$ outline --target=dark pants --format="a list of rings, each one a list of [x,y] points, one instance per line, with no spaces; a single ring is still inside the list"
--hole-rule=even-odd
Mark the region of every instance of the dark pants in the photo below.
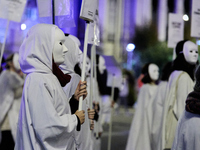
[[[2,131],[2,139],[0,145],[0,150],[14,150],[14,144],[15,146],[14,141],[11,133],[12,132],[8,130],[6,131]]]

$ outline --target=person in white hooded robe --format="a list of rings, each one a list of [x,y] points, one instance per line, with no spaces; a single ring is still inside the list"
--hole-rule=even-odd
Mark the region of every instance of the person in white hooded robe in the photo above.
[[[66,74],[69,74],[71,77],[71,79],[69,83],[64,87],[63,88],[67,96],[69,97],[73,96],[74,93],[78,84],[81,79],[80,75],[76,74],[74,70],[75,65],[79,62],[79,58],[82,53],[82,52],[79,48],[78,44],[75,42],[76,37],[72,35],[67,35],[64,44],[67,48],[68,46],[68,51],[65,55],[65,61],[64,63],[60,65],[61,70]],[[89,112],[89,113],[85,113],[85,121],[83,125],[82,124],[81,129],[80,131],[76,133],[75,141],[77,150],[89,150],[90,148],[91,143],[90,124],[90,120],[88,119],[91,119],[93,119],[94,115],[94,110],[90,110],[88,106],[89,102],[88,101],[88,97],[86,97],[82,104],[83,105],[82,107],[84,111]],[[89,115],[90,113],[90,118],[89,117]]]
[[[100,93],[102,99],[101,116],[101,126],[103,126],[105,124],[109,124],[110,122],[111,112],[111,108],[114,107],[115,102],[118,100],[119,94],[119,88],[117,87],[114,88],[114,98],[113,100],[109,100],[111,99],[111,91],[112,87],[111,86],[107,86],[108,74],[106,67],[106,63],[104,57],[100,55],[96,55],[96,59],[97,67],[96,65],[97,76],[97,80],[99,89],[99,93]]]
[[[200,133],[199,129],[200,123],[200,66],[198,66],[197,71],[196,69],[195,76],[196,82],[194,88],[194,90],[190,93],[188,94],[185,105],[185,109],[182,114],[178,121],[178,125],[177,125],[175,137],[173,143],[172,150],[199,150],[200,146]]]
[[[126,150],[149,150],[151,149],[150,140],[150,133],[149,131],[151,123],[151,120],[149,120],[149,116],[150,117],[147,113],[147,112],[149,105],[152,101],[155,95],[155,93],[157,89],[157,81],[159,77],[159,69],[157,65],[152,63],[148,63],[143,67],[142,72],[144,73],[144,77],[142,79],[143,84],[139,92],[139,93],[137,101],[137,105],[134,116],[129,133],[128,139],[126,147]]]
[[[75,114],[71,114],[71,110],[65,94],[61,86],[66,84],[70,81],[64,79],[61,74],[56,71],[59,71],[58,65],[64,62],[64,55],[67,51],[67,49],[64,45],[65,35],[56,25],[44,24],[37,24],[29,30],[19,50],[19,62],[23,73],[27,74],[23,90],[22,99],[18,123],[16,143],[15,150],[41,150],[45,149],[52,150],[54,149],[59,150],[71,150],[74,146],[74,134],[76,129],[80,128],[80,124],[84,124],[84,111],[76,111]],[[77,101],[80,96],[87,96],[86,86],[86,82],[80,82],[78,89],[74,96]],[[62,79],[65,84],[61,83]]]
[[[151,148],[152,150],[156,150],[158,146],[159,137],[159,133],[161,129],[162,123],[162,117],[164,106],[164,101],[166,96],[166,92],[168,80],[172,70],[172,63],[171,61],[167,63],[166,63],[162,70],[162,75],[156,92],[155,97],[152,104],[152,123],[150,131],[151,131],[151,138],[150,136],[151,144]]]
[[[16,135],[16,131],[18,118],[20,105],[24,81],[23,73],[21,71],[18,60],[19,56],[17,53],[13,53],[15,54],[10,55],[6,60],[7,65],[5,71],[4,69],[2,73],[0,76],[0,96],[1,94],[0,101],[0,124],[2,136],[2,142],[0,138],[0,149],[13,150],[14,148],[14,144]]]
[[[176,53],[177,57],[173,62],[172,70],[174,71],[170,75],[167,87],[166,95],[163,114],[162,129],[161,136],[159,137],[161,145],[161,149],[171,149],[175,134],[175,132],[178,120],[184,110],[185,106],[185,98],[186,100],[188,94],[192,91],[194,84],[194,73],[198,59],[198,49],[196,44],[192,42],[187,40],[183,40],[183,41],[178,42],[176,46]],[[160,150],[160,147],[158,147],[158,150]],[[159,143],[158,146],[160,145]]]

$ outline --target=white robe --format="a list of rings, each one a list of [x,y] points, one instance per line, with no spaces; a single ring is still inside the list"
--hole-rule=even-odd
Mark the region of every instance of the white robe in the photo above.
[[[181,115],[185,108],[185,101],[187,97],[187,96],[193,89],[194,83],[193,81],[187,73],[183,71],[173,71],[171,75],[170,76],[167,87],[167,91],[166,96],[164,110],[163,115],[162,130],[162,134],[159,139],[162,141],[162,149],[167,148],[171,148],[173,141],[177,124],[177,121],[174,121],[174,123],[167,121],[167,117],[168,118],[176,120],[176,118],[179,119],[180,115]],[[169,108],[172,108],[173,110],[173,114],[171,117],[168,112]],[[175,102],[173,105],[173,101],[175,97]],[[177,89],[176,91],[176,87],[177,85]],[[179,80],[178,78],[179,76]],[[175,113],[175,117],[174,115]]]
[[[200,116],[199,114],[195,114],[185,111],[184,111],[182,115],[179,119],[176,131],[176,134],[174,139],[172,149],[170,150],[199,150],[200,148],[200,133],[199,129],[200,125]]]
[[[12,71],[6,70],[5,70],[1,73],[0,78],[0,100],[0,125],[2,125],[6,115],[8,114],[9,125],[11,129],[12,135],[15,142],[16,135],[17,121],[18,121],[19,109],[21,101],[22,89],[22,88],[24,81],[18,74]],[[1,136],[1,131],[0,134]]]
[[[161,131],[162,121],[162,116],[165,97],[166,95],[167,81],[161,81],[158,86],[155,96],[155,97],[152,104],[152,118],[151,135],[151,148],[152,150],[156,150],[159,139],[159,132]]]
[[[148,121],[147,110],[148,107],[150,102],[152,101],[156,91],[157,87],[157,85],[148,84],[144,84],[140,89],[137,101],[137,108],[136,108],[134,116],[129,133],[128,141],[126,146],[126,150],[149,150],[151,146],[150,147],[149,128],[148,130],[149,125]]]
[[[78,62],[79,49],[77,45],[75,43],[70,37],[66,37],[65,43],[64,43],[68,49],[68,51],[65,55],[65,62],[61,65],[59,66],[63,72],[63,73],[68,74],[71,76],[71,80],[70,81],[63,89],[68,99],[74,94],[79,82],[81,79],[81,77],[77,74],[74,71],[74,67]],[[89,150],[91,143],[90,145],[91,139],[90,123],[89,120],[87,110],[90,107],[88,106],[89,100],[89,93],[88,95],[83,101],[82,106],[82,110],[86,111],[85,112],[85,122],[81,125],[81,129],[80,131],[76,131],[75,141],[75,145],[77,149],[78,150]],[[89,84],[88,80],[87,82],[87,86]],[[89,90],[87,87],[87,91],[89,92]]]
[[[72,115],[70,107],[65,94],[56,76],[52,72],[52,53],[54,40],[55,30],[57,26],[45,24],[38,24],[30,29],[19,50],[19,60],[20,66],[23,72],[27,74],[24,86],[20,111],[18,123],[16,143],[15,150],[42,150],[46,149],[51,150],[71,150],[74,144],[74,132],[76,129],[78,123],[76,115]]]

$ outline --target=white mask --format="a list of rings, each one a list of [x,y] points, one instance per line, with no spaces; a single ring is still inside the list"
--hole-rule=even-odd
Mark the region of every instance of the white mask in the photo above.
[[[198,59],[198,49],[197,45],[190,41],[186,41],[188,42],[185,42],[183,48],[183,52],[185,59],[188,63],[193,65],[194,63],[195,65]]]
[[[99,71],[102,75],[103,73],[106,68],[105,63],[105,59],[101,56],[99,56],[99,63],[98,67],[99,65],[98,69],[99,67]]]
[[[65,36],[63,32],[58,28],[56,28],[55,33],[55,40],[53,50],[53,54],[54,62],[58,65],[62,64],[64,62],[65,54],[68,50],[64,44],[65,38]]]
[[[79,49],[78,58],[78,62],[76,63],[80,62],[79,63],[81,62],[81,58],[83,54],[81,50]]]
[[[154,81],[158,80],[159,76],[159,70],[158,66],[154,64],[150,64],[148,68],[148,71],[150,78]]]
[[[90,60],[87,56],[86,65],[86,74],[90,75],[89,74],[89,72],[91,68]]]
[[[20,69],[19,58],[19,54],[15,53],[13,57],[13,64],[16,70],[19,71]]]
[[[91,68],[90,60],[87,56],[86,60],[86,64],[85,69],[86,73],[85,71],[86,75],[88,75]],[[80,54],[80,61],[79,65],[82,70],[83,68],[83,54]]]

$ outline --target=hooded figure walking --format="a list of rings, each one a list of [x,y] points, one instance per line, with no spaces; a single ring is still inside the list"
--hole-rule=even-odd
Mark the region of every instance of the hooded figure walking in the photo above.
[[[67,49],[64,45],[65,35],[57,26],[48,24],[37,24],[29,30],[19,50],[19,61],[22,72],[27,74],[23,91],[18,124],[15,150],[41,150],[45,149],[52,150],[54,149],[59,150],[71,150],[74,146],[74,134],[77,127],[84,123],[85,116],[84,115],[84,111],[77,111],[72,116],[70,106],[66,96],[62,88],[65,85],[69,82],[70,78],[64,78],[60,72],[58,65],[64,62],[64,55],[67,51]],[[85,82],[82,82],[83,86],[79,86],[79,91],[76,97],[82,96],[84,97],[87,95]]]

